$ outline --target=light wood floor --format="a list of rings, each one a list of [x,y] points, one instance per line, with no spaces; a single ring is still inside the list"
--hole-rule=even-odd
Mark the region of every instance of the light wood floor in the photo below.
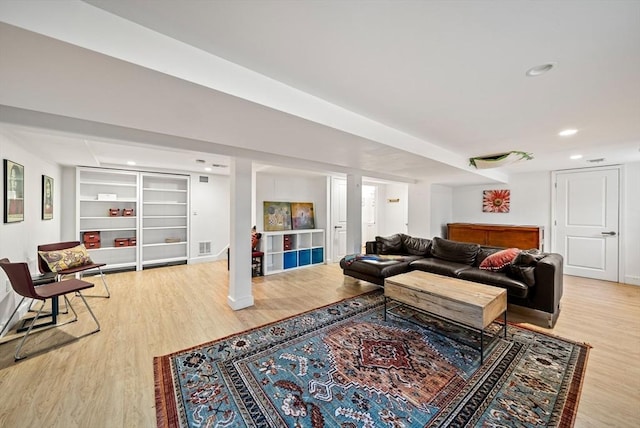
[[[100,332],[19,362],[13,362],[16,340],[0,345],[0,427],[155,427],[153,358],[273,321],[376,288],[368,283],[344,279],[338,265],[325,265],[262,278],[253,278],[255,306],[239,311],[232,311],[226,304],[228,276],[225,261],[107,275],[112,297],[108,299],[93,297],[88,300],[102,325]],[[577,427],[631,427],[640,419],[640,287],[624,285],[566,276],[561,314],[555,328],[547,332],[592,345],[576,423]],[[80,322],[39,333],[25,346],[25,352],[52,341],[61,341],[92,328],[91,319],[76,298],[74,308],[79,310]]]

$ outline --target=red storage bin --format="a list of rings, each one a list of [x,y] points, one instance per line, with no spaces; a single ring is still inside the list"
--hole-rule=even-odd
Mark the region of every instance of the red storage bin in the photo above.
[[[128,238],[116,238],[114,241],[115,248],[116,247],[121,247],[128,246],[128,242],[129,242]]]
[[[93,231],[89,232],[84,232],[83,235],[83,241],[85,244],[89,243],[93,243],[100,242],[100,232],[98,231]]]
[[[283,248],[286,252],[287,251],[292,249],[292,236],[290,235],[283,235]]]

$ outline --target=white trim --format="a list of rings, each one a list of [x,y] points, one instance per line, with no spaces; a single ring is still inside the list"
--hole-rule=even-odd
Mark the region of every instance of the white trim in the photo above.
[[[640,286],[640,276],[633,276],[629,275],[629,276],[624,277],[624,283],[626,284]]]

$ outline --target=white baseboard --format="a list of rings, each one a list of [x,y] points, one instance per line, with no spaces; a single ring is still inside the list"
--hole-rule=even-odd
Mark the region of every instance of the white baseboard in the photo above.
[[[224,256],[215,256],[217,255],[209,256],[193,257],[189,259],[189,264],[203,263],[216,261],[221,260],[226,260],[226,254],[225,252]]]
[[[625,284],[636,285],[640,286],[640,276],[635,276],[627,275],[626,277],[625,275],[624,282]]]

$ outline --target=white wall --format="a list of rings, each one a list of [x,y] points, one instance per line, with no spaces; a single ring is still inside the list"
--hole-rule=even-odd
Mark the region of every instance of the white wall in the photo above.
[[[326,230],[329,221],[327,218],[327,196],[329,193],[326,177],[322,176],[313,177],[290,175],[274,174],[266,172],[256,172],[256,226],[258,231],[264,231],[263,216],[263,201],[297,202],[314,202],[315,226],[318,229],[325,229],[325,241],[328,234]]]
[[[549,238],[551,209],[551,174],[547,172],[512,174],[508,184],[497,184],[466,186],[453,188],[453,205],[451,222],[522,225],[530,225],[543,226],[545,231],[544,236],[544,250],[550,249],[550,242]],[[507,189],[511,190],[510,213],[482,213],[482,198],[483,190],[495,190],[498,189]]]
[[[61,203],[61,192],[62,184],[60,167],[36,156],[24,149],[30,142],[22,141],[0,126],[0,159],[8,159],[24,166],[24,221],[8,224],[0,223],[0,259],[5,257],[14,262],[28,262],[31,273],[37,273],[37,246],[44,243],[60,241]],[[9,316],[19,301],[8,283],[4,272],[0,270],[0,326],[4,326]],[[52,220],[41,220],[42,174],[54,178],[54,214]],[[0,203],[0,214],[4,209],[4,190]],[[22,315],[26,310],[26,306],[18,313]]]
[[[397,233],[407,233],[408,215],[408,185],[404,183],[380,185],[380,199],[378,204],[380,215],[378,229],[378,235],[383,236],[388,236]],[[397,198],[398,202],[392,202],[396,200]]]
[[[190,262],[202,262],[223,259],[227,257],[226,251],[230,241],[230,185],[228,176],[199,174],[191,174],[190,185],[190,206],[191,210],[190,217]],[[207,241],[211,242],[211,254],[199,256],[199,243]],[[207,183],[200,182],[200,176],[209,178]]]
[[[408,185],[408,221],[407,234],[418,237],[430,237],[431,235],[431,183],[427,182],[421,182]]]
[[[452,222],[453,214],[453,188],[443,185],[433,184],[431,190],[431,222],[430,229],[431,233],[429,237],[435,237],[433,236],[443,237],[447,237],[447,223]]]

